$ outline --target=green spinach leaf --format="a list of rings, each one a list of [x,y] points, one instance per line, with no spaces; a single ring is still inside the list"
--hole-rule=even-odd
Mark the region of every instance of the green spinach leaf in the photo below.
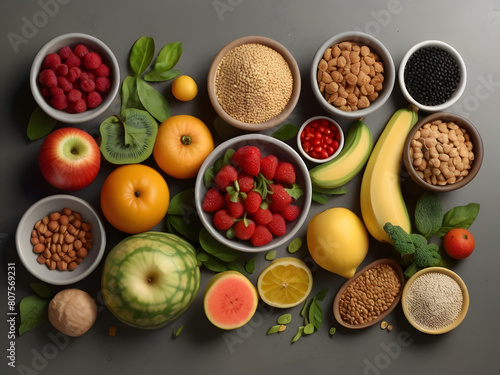
[[[141,78],[137,76],[137,91],[140,101],[149,113],[161,123],[170,117],[170,108],[167,99],[160,93]]]
[[[478,214],[480,209],[480,205],[476,203],[470,203],[464,206],[458,206],[451,209],[445,214],[443,219],[443,223],[441,228],[434,234],[439,237],[443,237],[448,231],[455,228],[459,228],[468,229],[472,224],[476,218]]]
[[[20,308],[21,324],[19,328],[19,336],[26,332],[43,324],[48,318],[48,307],[50,300],[42,298],[37,295],[31,295],[22,299],[20,303]]]
[[[154,73],[162,73],[170,71],[177,63],[181,56],[182,52],[182,42],[174,42],[166,45],[161,49],[156,60],[154,67]]]
[[[55,128],[57,121],[48,115],[38,106],[31,114],[27,129],[27,135],[30,140],[36,140],[42,138],[51,132]]]
[[[215,257],[224,262],[233,262],[239,258],[239,253],[236,251],[220,243],[204,228],[199,232],[199,242],[202,248],[209,254]]]
[[[136,78],[131,76],[127,76],[122,82],[121,93],[121,107],[120,112],[123,113],[126,109],[133,108],[142,110],[146,110],[145,109],[140,100],[138,95],[137,88],[137,82]]]
[[[135,76],[135,77],[139,77],[147,68],[151,63],[154,56],[155,48],[154,41],[152,37],[147,37],[143,36],[136,41],[132,47],[129,59],[130,66]]]
[[[292,124],[285,124],[282,126],[276,131],[271,136],[282,141],[287,141],[296,137],[298,133],[299,129],[297,127]]]
[[[180,75],[180,71],[174,69],[164,72],[160,72],[152,71],[145,75],[144,78],[146,81],[153,82],[161,82],[170,80],[175,78]]]

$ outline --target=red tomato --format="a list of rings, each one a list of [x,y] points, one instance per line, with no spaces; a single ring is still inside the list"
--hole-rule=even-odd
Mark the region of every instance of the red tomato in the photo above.
[[[475,242],[473,237],[471,233],[465,229],[457,228],[451,230],[447,232],[443,239],[443,247],[447,254],[451,257],[455,259],[464,259],[471,255],[473,251],[475,246]]]

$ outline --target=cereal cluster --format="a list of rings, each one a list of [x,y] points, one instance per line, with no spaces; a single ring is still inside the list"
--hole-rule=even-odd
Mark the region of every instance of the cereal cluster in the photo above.
[[[429,184],[443,186],[448,184],[452,184],[461,180],[468,175],[474,157],[473,146],[469,135],[465,129],[452,122],[445,122],[437,120],[423,125],[414,135],[410,145],[410,160],[418,175]]]
[[[354,42],[345,41],[334,45],[326,50],[318,65],[317,79],[320,91],[328,102],[343,111],[352,111],[368,107],[378,96],[383,87],[384,77],[384,66],[378,55],[372,51],[366,45],[361,46]]]
[[[352,282],[347,288],[340,299],[339,307],[341,317],[346,323],[356,325],[372,321],[385,311],[391,306],[399,292],[401,287],[400,281],[396,273],[393,268],[386,264],[379,264],[366,271]]]
[[[227,52],[220,62],[215,76],[215,90],[217,99],[222,108],[230,117],[246,123],[257,124],[267,121],[280,114],[289,102],[293,89],[293,76],[286,60],[275,50],[266,46],[255,43],[248,43],[234,48]]]

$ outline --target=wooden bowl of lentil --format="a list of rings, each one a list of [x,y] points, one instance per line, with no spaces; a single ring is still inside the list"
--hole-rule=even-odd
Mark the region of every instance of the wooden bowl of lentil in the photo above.
[[[403,160],[407,171],[415,182],[424,189],[437,192],[447,192],[461,188],[473,180],[479,171],[482,163],[484,151],[481,137],[478,131],[470,121],[456,114],[441,112],[432,114],[417,122],[408,135],[405,142]],[[429,130],[423,131],[425,126]]]
[[[429,267],[419,271],[410,278],[403,289],[402,297],[401,301],[404,314],[411,325],[421,332],[434,335],[446,333],[457,327],[463,320],[467,314],[469,303],[469,296],[467,288],[462,279],[454,272],[448,269],[441,267]]]
[[[394,260],[387,258],[382,258],[371,263],[359,271],[351,278],[345,282],[338,292],[334,300],[333,307],[334,316],[340,325],[351,329],[359,329],[366,328],[382,321],[396,306],[399,303],[404,283],[404,275],[402,269]]]
[[[293,56],[283,45],[269,38],[258,36],[247,36],[230,42],[220,50],[214,58],[209,69],[207,81],[208,94],[212,105],[219,116],[227,123],[237,128],[248,131],[260,131],[272,128],[282,123],[291,113],[297,104],[301,88],[301,78],[299,68]]]

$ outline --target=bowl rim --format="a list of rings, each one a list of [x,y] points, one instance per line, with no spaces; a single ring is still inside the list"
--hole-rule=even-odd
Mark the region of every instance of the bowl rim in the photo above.
[[[407,172],[416,184],[427,190],[437,192],[446,192],[456,190],[470,183],[477,175],[481,167],[484,156],[484,146],[480,134],[475,126],[467,119],[457,114],[445,112],[437,112],[429,115],[418,121],[410,131],[405,141],[403,156],[403,161]],[[470,136],[474,149],[474,158],[471,169],[469,171],[468,175],[461,180],[455,183],[442,186],[429,184],[420,178],[417,173],[411,162],[409,152],[410,144],[416,131],[426,123],[434,121],[439,119],[446,121],[453,121],[458,125],[466,128],[467,132]]]
[[[16,249],[19,257],[26,270],[41,281],[54,285],[68,285],[79,281],[85,278],[93,272],[98,266],[104,255],[107,240],[104,226],[97,212],[92,205],[83,199],[73,195],[67,194],[56,194],[42,198],[31,205],[25,212],[18,223],[15,235]],[[37,272],[36,268],[32,267],[33,262],[28,260],[25,248],[26,235],[29,240],[29,233],[24,233],[23,228],[27,222],[32,220],[31,216],[36,209],[42,205],[62,199],[77,202],[88,209],[91,213],[98,225],[99,236],[101,244],[99,249],[96,249],[96,256],[93,262],[88,264],[87,268],[80,273],[71,273],[65,270],[64,277],[59,279],[45,276]],[[37,266],[43,267],[43,265],[38,264],[34,258]],[[32,256],[37,255],[33,253]]]
[[[323,42],[317,50],[313,58],[310,70],[310,81],[314,97],[324,109],[332,115],[347,119],[355,119],[365,117],[381,108],[390,97],[394,87],[396,76],[394,61],[390,52],[382,42],[370,34],[358,31],[347,31],[334,35]],[[384,88],[382,94],[366,108],[349,112],[338,109],[326,101],[319,89],[317,82],[317,75],[318,65],[326,49],[341,41],[353,41],[362,43],[372,48],[376,49],[376,53],[383,59],[384,65]]]
[[[407,280],[403,289],[401,301],[404,314],[409,323],[416,329],[424,333],[435,335],[446,333],[459,326],[467,314],[470,298],[466,284],[458,274],[451,270],[443,267],[429,267],[420,270]],[[456,281],[462,290],[463,298],[463,305],[460,314],[454,322],[444,328],[433,330],[426,329],[420,326],[413,320],[409,314],[406,302],[406,296],[408,289],[415,280],[420,276],[427,273],[433,273],[431,272],[441,273],[449,276]]]
[[[236,128],[248,131],[257,131],[266,130],[274,127],[285,121],[294,109],[300,96],[301,86],[301,77],[298,65],[292,54],[280,43],[270,38],[262,36],[245,36],[232,41],[221,48],[212,61],[208,70],[207,83],[207,89],[210,102],[217,113],[225,122]],[[283,111],[274,117],[264,122],[257,124],[247,123],[231,118],[223,109],[219,103],[215,93],[215,76],[220,62],[229,50],[242,45],[251,43],[256,43],[264,45],[273,49],[279,53],[286,61],[291,71],[293,79],[293,87],[291,96]]]
[[[31,92],[38,106],[49,116],[61,122],[71,124],[77,124],[92,120],[106,111],[114,100],[120,88],[120,69],[116,57],[110,48],[101,40],[91,35],[77,32],[72,32],[57,36],[50,40],[42,46],[36,54],[31,65],[29,79]],[[50,106],[40,92],[37,81],[38,76],[44,58],[48,53],[52,53],[55,45],[56,45],[68,39],[79,39],[84,43],[90,43],[98,47],[104,55],[102,60],[106,60],[110,66],[111,72],[111,87],[106,97],[100,105],[93,109],[89,109],[84,112],[73,114],[58,110]]]
[[[374,325],[380,322],[391,313],[400,301],[405,284],[405,278],[401,267],[395,260],[388,258],[381,258],[372,262],[356,272],[356,274],[347,280],[340,288],[335,297],[333,305],[333,312],[336,319],[339,324],[347,328],[354,329],[363,329]],[[349,285],[365,272],[380,264],[387,264],[395,271],[401,284],[399,292],[390,307],[376,318],[371,321],[356,325],[345,322],[340,315],[339,305],[341,297]]]
[[[312,185],[309,176],[307,167],[305,163],[298,153],[290,146],[284,142],[270,136],[262,134],[247,134],[232,138],[218,145],[204,161],[197,176],[195,183],[195,204],[198,215],[205,229],[219,242],[228,247],[242,252],[251,253],[258,253],[268,251],[276,248],[289,241],[303,225],[307,218],[310,209],[312,197]],[[300,186],[304,193],[300,199],[304,199],[304,205],[299,217],[295,221],[292,229],[283,236],[279,237],[267,244],[259,247],[247,246],[242,243],[237,242],[228,239],[218,231],[214,229],[211,223],[207,221],[202,208],[202,200],[198,195],[199,192],[206,188],[204,181],[204,172],[214,161],[210,162],[210,156],[219,154],[236,144],[248,144],[249,138],[254,142],[268,142],[283,149],[288,153],[294,156],[294,160],[304,176],[305,186]]]
[[[414,45],[406,52],[401,61],[398,72],[398,79],[400,88],[403,95],[408,102],[414,105],[421,110],[425,112],[431,113],[443,111],[454,105],[462,95],[465,90],[467,78],[467,71],[465,63],[462,57],[454,47],[447,43],[439,40],[424,40]],[[404,71],[409,58],[418,50],[427,47],[437,47],[442,49],[449,53],[455,60],[459,66],[461,72],[460,76],[460,80],[456,89],[448,101],[439,105],[433,106],[424,105],[416,101],[410,94],[406,88],[404,78]]]
[[[345,139],[344,133],[342,128],[336,121],[329,117],[325,116],[314,116],[304,121],[299,130],[296,138],[297,142],[297,146],[301,155],[308,160],[315,163],[322,164],[327,162],[337,157],[342,150],[344,145]],[[340,139],[339,146],[335,153],[329,157],[325,159],[317,159],[312,157],[306,153],[302,147],[301,141],[300,137],[302,132],[306,125],[313,121],[320,119],[325,119],[332,123],[339,131],[341,136]]]

